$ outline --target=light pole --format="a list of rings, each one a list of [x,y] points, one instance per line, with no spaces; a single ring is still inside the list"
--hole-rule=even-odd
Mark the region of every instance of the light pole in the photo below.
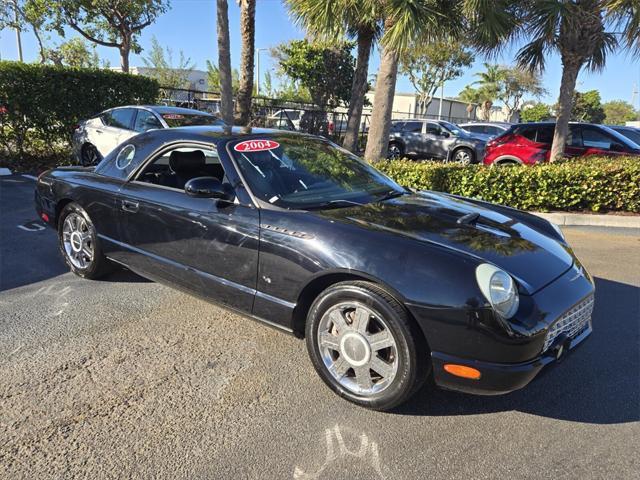
[[[270,49],[268,48],[259,48],[257,49],[256,50],[256,95],[257,97],[260,93],[260,52],[263,51],[267,51]]]
[[[17,2],[18,1],[14,0],[13,5],[14,3],[15,24],[15,28],[17,47],[19,61],[23,63],[23,56],[21,40],[21,36],[19,24],[19,12]]]

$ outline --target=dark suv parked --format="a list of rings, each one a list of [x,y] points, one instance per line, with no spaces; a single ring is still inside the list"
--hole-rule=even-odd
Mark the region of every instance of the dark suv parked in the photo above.
[[[485,141],[475,137],[453,123],[433,120],[412,119],[392,121],[389,145],[388,158],[410,157],[415,158],[431,158],[462,163],[476,163],[482,161],[484,153]]]
[[[505,133],[487,142],[486,154],[483,162],[488,165],[523,164],[535,164],[541,162],[548,161],[556,123],[544,122],[542,123],[532,123],[515,125]],[[582,123],[570,123],[570,130],[565,149],[565,156],[574,157],[593,155],[605,155],[609,156],[626,155],[640,155],[640,146],[636,144],[626,137],[608,127],[601,125]]]

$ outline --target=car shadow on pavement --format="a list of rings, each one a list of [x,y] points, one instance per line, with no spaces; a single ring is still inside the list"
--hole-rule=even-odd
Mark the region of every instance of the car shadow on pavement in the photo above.
[[[476,396],[442,390],[428,384],[408,402],[395,410],[395,414],[435,416],[472,415],[514,410],[550,418],[584,423],[607,424],[634,422],[640,420],[640,351],[638,347],[640,334],[640,287],[596,277],[596,300],[593,318],[593,333],[586,341],[571,352],[563,362],[547,366],[538,377],[522,390],[499,396]]]

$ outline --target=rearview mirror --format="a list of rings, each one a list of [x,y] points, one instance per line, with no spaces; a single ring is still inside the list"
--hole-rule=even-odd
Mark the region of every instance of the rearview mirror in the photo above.
[[[188,181],[185,185],[185,191],[187,195],[200,198],[213,198],[226,201],[233,201],[234,196],[232,187],[228,184],[223,184],[221,181],[214,177],[197,177]]]

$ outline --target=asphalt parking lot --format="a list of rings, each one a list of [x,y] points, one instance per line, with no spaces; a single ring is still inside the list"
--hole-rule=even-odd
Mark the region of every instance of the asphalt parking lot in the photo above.
[[[481,478],[637,478],[640,462],[637,452],[640,430],[640,232],[567,228],[564,232],[597,282],[594,334],[562,363],[550,368],[524,390],[500,397],[477,397],[425,388],[405,406],[391,413],[371,412],[347,403],[331,393],[313,371],[302,341],[174,290],[121,271],[101,281],[82,280],[68,273],[59,256],[54,231],[38,229],[32,203],[33,181],[19,177],[0,178],[0,479],[107,478],[231,479],[240,478],[346,479]]]

